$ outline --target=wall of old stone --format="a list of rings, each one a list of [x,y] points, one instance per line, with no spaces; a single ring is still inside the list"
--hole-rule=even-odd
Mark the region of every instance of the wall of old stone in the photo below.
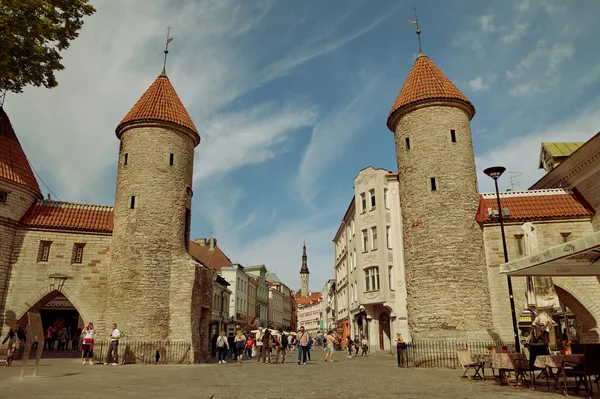
[[[93,234],[77,232],[49,231],[33,229],[21,229],[16,232],[11,258],[11,268],[6,305],[7,322],[25,317],[27,311],[37,312],[49,301],[60,294],[66,296],[79,312],[84,322],[93,322],[97,330],[103,334],[109,328],[104,317],[107,300],[107,289],[108,269],[111,240],[110,235]],[[52,242],[48,262],[38,262],[39,245],[42,240]],[[76,242],[85,244],[82,264],[72,264],[73,247]]]
[[[193,160],[194,143],[190,137],[171,128],[157,126],[133,127],[122,134],[120,147],[114,215],[113,245],[111,255],[109,294],[109,314],[111,319],[119,323],[125,330],[134,332],[138,340],[190,339],[192,289],[195,282],[195,267],[187,253],[185,245],[189,237],[184,237],[186,209],[191,209]],[[131,209],[131,197],[135,195],[135,207]],[[170,154],[174,154],[174,163],[170,166]],[[127,153],[127,165],[123,162]]]
[[[443,103],[417,109],[401,117],[395,130],[395,139],[399,178],[400,204],[403,218],[404,252],[409,323],[414,339],[445,339],[452,338],[464,340],[489,339],[488,329],[492,328],[491,308],[482,232],[474,218],[478,207],[479,199],[469,117],[463,110]],[[437,178],[437,191],[431,191],[430,178]],[[455,130],[457,141],[451,142],[451,130]],[[406,138],[410,138],[410,150],[406,145]]]
[[[0,335],[7,327],[6,313],[4,312],[10,272],[10,265],[12,256],[14,240],[18,226],[18,222],[36,200],[39,195],[32,190],[22,185],[2,180],[0,183],[0,191],[7,193],[6,201],[0,204]]]
[[[496,339],[512,342],[513,338],[513,330],[510,309],[507,280],[506,276],[499,273],[499,266],[504,260],[500,229],[499,224],[485,226],[484,235],[488,272],[494,329],[498,335]],[[532,221],[536,228],[540,251],[565,242],[562,234],[569,233],[567,240],[575,240],[593,232],[592,226],[589,219],[574,220]],[[579,301],[582,306],[590,310],[590,314],[600,321],[600,285],[595,277],[562,277],[553,279],[554,283]],[[516,236],[524,234],[521,228],[523,222],[517,223],[506,223],[505,229],[509,261],[524,257],[525,253],[520,253]],[[512,277],[512,282],[517,316],[525,307],[525,277]],[[559,298],[566,303],[563,297]]]

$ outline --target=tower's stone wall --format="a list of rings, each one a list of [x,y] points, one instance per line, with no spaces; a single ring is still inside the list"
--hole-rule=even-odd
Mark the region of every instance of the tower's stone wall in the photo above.
[[[109,317],[111,322],[117,322],[122,329],[142,340],[190,339],[192,289],[195,278],[195,265],[186,249],[186,210],[191,209],[193,160],[194,141],[190,137],[169,126],[159,125],[134,127],[124,132],[121,138],[114,215],[113,243],[109,279]],[[136,196],[134,208],[130,208],[132,196]],[[170,164],[170,154],[173,154],[173,165]]]
[[[7,309],[6,307],[7,293],[11,270],[11,261],[13,254],[13,249],[16,233],[19,226],[18,222],[33,203],[37,200],[38,194],[28,187],[3,180],[0,183],[0,191],[7,193],[6,202],[0,204],[0,335],[6,329],[2,327],[5,326],[12,321],[6,319],[7,314],[3,310]]]
[[[490,339],[488,331],[492,326],[490,300],[482,231],[475,220],[479,199],[469,117],[462,108],[441,102],[418,108],[400,117],[395,130],[395,137],[398,166],[400,201],[403,219],[404,247],[409,323],[414,339]],[[432,192],[430,178],[436,178],[437,190]],[[451,130],[455,130],[456,142],[451,141]],[[410,139],[410,150],[406,145],[406,138]]]
[[[300,275],[301,281],[301,294],[302,296],[306,296],[309,295],[309,274],[305,273],[301,273]]]

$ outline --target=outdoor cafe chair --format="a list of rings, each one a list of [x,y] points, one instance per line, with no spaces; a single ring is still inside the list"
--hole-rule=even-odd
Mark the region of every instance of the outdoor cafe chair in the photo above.
[[[468,348],[464,348],[462,349],[457,349],[457,353],[458,357],[460,363],[463,368],[464,372],[461,378],[467,378],[470,380],[474,378],[479,378],[483,380],[485,377],[484,368],[485,362],[481,361],[476,362],[472,360],[470,352]],[[473,369],[474,373],[471,377],[466,373],[468,373],[469,369]]]
[[[517,384],[519,379],[523,382],[527,380],[526,374],[529,373],[530,375],[530,380],[535,387],[536,383],[536,379],[542,377],[542,376],[546,378],[547,386],[548,391],[549,389],[549,385],[547,369],[543,368],[535,367],[534,364],[537,357],[547,355],[549,354],[548,347],[546,344],[529,344],[529,360],[528,364],[519,364],[517,372]],[[535,371],[541,371],[536,378]]]
[[[565,368],[565,375],[568,377],[575,377],[576,381],[576,392],[582,384],[585,386],[586,392],[589,396],[593,395],[593,391],[592,376],[596,377],[595,382],[598,387],[598,377],[600,374],[600,344],[584,344],[583,349],[584,354],[583,367]]]

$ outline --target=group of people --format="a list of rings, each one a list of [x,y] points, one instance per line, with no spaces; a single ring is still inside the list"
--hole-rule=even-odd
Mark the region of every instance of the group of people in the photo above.
[[[44,345],[43,350],[54,350],[55,343],[58,342],[56,350],[62,352],[68,349],[68,343],[72,342],[71,351],[82,351],[83,365],[87,364],[92,365],[93,361],[94,336],[96,332],[93,323],[90,322],[82,331],[79,327],[71,337],[71,328],[62,328],[58,332],[51,326],[47,328],[44,334]],[[26,335],[24,330],[16,321],[14,325],[10,330],[2,342],[2,346],[8,341],[8,347],[7,356],[4,362],[6,366],[10,366],[13,360],[16,351],[26,343]],[[109,336],[111,341],[104,365],[111,364],[115,366],[118,365],[118,345],[121,334],[117,327],[116,323],[113,323],[111,333]],[[37,342],[31,346],[37,346]]]

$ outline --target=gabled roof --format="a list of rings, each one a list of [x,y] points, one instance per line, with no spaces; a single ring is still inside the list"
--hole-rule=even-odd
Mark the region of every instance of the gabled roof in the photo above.
[[[302,296],[300,292],[295,293],[295,299],[298,306],[300,307],[309,305],[317,303],[321,301],[322,301],[322,294],[319,292],[313,292],[311,293],[307,296]]]
[[[200,138],[197,130],[166,74],[163,72],[146,91],[118,125],[116,129],[116,134],[120,138],[122,131],[129,126],[139,123],[158,122],[167,122],[187,129],[197,140],[196,144],[199,142]]]
[[[426,54],[420,53],[411,69],[405,82],[399,94],[390,111],[387,121],[388,128],[394,133],[397,121],[395,115],[407,107],[413,105],[431,100],[457,100],[463,102],[470,112],[470,119],[475,113],[475,109],[473,105],[431,60]]]
[[[52,229],[88,231],[107,233],[112,233],[114,225],[113,208],[108,206],[61,202],[49,200],[40,200],[31,206],[19,222],[25,226]]]
[[[190,241],[189,250],[189,254],[209,268],[219,271],[226,266],[231,266],[232,262],[231,261],[215,243],[215,245],[213,250],[210,249],[209,245],[201,245],[193,241]]]
[[[15,183],[23,185],[33,190],[41,196],[41,192],[38,184],[35,178],[26,156],[16,135],[8,116],[0,105],[0,179],[5,179]]]
[[[595,214],[593,210],[585,200],[572,191],[565,189],[552,189],[548,190],[533,190],[501,193],[500,196],[502,209],[508,208],[510,215],[504,217],[505,222],[516,221],[531,221],[549,219],[566,218],[589,217]],[[498,211],[497,201],[495,193],[480,194],[480,203],[476,218],[478,222],[483,223],[496,221],[498,217],[492,218],[488,210],[493,210]]]
[[[551,157],[556,158],[562,158],[570,156],[574,152],[580,147],[586,143],[584,142],[542,142],[541,146],[539,164],[539,169],[544,168],[544,156],[547,152]]]

